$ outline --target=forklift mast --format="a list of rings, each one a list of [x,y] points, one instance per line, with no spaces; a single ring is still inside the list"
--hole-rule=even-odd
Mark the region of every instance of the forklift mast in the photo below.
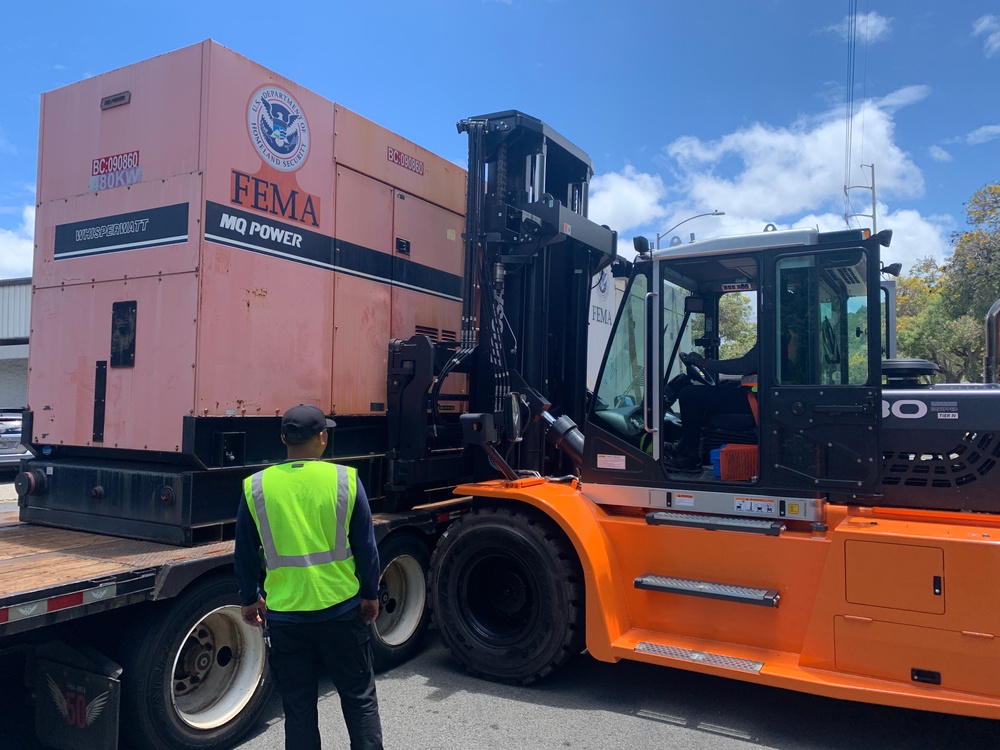
[[[616,260],[616,233],[587,219],[588,190],[593,168],[586,154],[541,121],[513,110],[461,120],[456,128],[469,136],[469,156],[461,337],[458,342],[434,342],[422,334],[389,343],[387,383],[389,444],[387,489],[404,495],[415,486],[451,487],[457,482],[495,478],[499,472],[511,480],[525,473],[564,474],[573,472],[582,459],[583,439],[577,425],[584,422],[588,405],[586,379],[590,292],[594,277]],[[455,375],[469,378],[468,396],[449,391]],[[511,444],[503,457],[494,446],[501,441]],[[460,402],[462,414],[456,420],[453,407]]]
[[[463,349],[473,361],[470,413],[500,414],[510,393],[517,392],[535,419],[506,426],[512,449],[505,460],[516,470],[566,474],[573,469],[559,452],[546,446],[546,434],[551,444],[584,421],[587,403],[586,384],[589,298],[593,277],[615,260],[617,233],[588,219],[588,190],[593,171],[589,156],[541,121],[514,110],[461,120],[457,129],[469,135],[469,158],[463,332]],[[483,461],[475,472],[478,479],[496,475]]]

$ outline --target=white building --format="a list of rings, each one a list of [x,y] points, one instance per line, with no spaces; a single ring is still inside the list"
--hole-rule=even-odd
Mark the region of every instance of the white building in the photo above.
[[[0,409],[24,409],[26,405],[26,397],[28,362],[28,344],[30,323],[31,278],[0,280]]]

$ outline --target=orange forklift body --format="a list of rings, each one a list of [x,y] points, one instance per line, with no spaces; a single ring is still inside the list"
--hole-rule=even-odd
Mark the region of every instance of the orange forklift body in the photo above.
[[[532,479],[464,485],[457,490],[477,497],[501,499],[533,506],[555,521],[570,540],[580,558],[586,581],[586,640],[588,651],[601,661],[635,660],[841,699],[995,719],[1000,718],[1000,685],[991,666],[1000,654],[1000,604],[982,592],[995,590],[1000,569],[1000,521],[993,517],[892,509],[826,506],[827,531],[785,530],[777,535],[651,525],[641,511],[596,505],[579,485]],[[689,591],[714,583],[778,594],[772,605],[752,606],[746,603],[638,588],[640,579],[663,572],[687,582]]]

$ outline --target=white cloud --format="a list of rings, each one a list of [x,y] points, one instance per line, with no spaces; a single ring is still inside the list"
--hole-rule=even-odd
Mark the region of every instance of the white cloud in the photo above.
[[[32,272],[34,218],[35,208],[29,205],[22,208],[22,224],[13,230],[0,229],[0,278],[7,278],[30,277]]]
[[[928,150],[930,157],[935,161],[943,163],[952,161],[953,159],[952,155],[944,149],[936,145],[932,145]]]
[[[888,37],[891,30],[892,19],[882,16],[874,10],[866,14],[861,14],[856,17],[855,34],[859,41],[870,43],[883,40]],[[850,41],[851,31],[850,17],[845,17],[840,23],[826,27],[824,31],[834,32],[846,41]]]
[[[894,113],[902,108],[922,101],[930,96],[931,90],[928,85],[910,85],[892,92],[884,97],[871,100],[872,105],[879,109],[890,113]]]
[[[629,164],[620,172],[614,172],[595,176],[590,183],[589,218],[600,224],[605,224],[621,232],[648,225],[664,216],[667,212],[661,204],[667,194],[661,176],[639,172]]]
[[[878,211],[878,229],[893,229],[893,235],[890,247],[882,249],[882,258],[885,264],[900,261],[905,275],[917,261],[929,255],[941,262],[951,253],[950,239],[951,229],[955,224],[952,216],[923,216],[917,210],[903,209],[892,211],[880,203]]]
[[[759,217],[776,222],[819,209],[836,210],[842,208],[845,173],[845,124],[839,108],[816,118],[803,118],[788,127],[776,127],[757,123],[713,141],[703,141],[691,135],[677,139],[665,151],[679,166],[680,192],[689,196],[694,205],[720,209],[736,216]],[[853,121],[853,146],[850,185],[870,184],[870,172],[860,169],[862,148],[865,163],[876,163],[879,198],[922,196],[924,185],[922,175],[908,154],[896,145],[892,114],[897,108],[921,99],[927,92],[920,87],[909,87],[877,101],[869,101],[863,114],[859,111]],[[734,160],[741,165],[735,172],[725,170]]]
[[[1000,137],[1000,125],[990,125],[978,128],[967,135],[965,141],[971,145],[980,145]]]
[[[1000,52],[1000,17],[988,14],[976,20],[973,25],[972,37],[985,36],[984,51],[987,57],[989,57]]]
[[[726,216],[699,218],[672,231],[686,243],[692,231],[700,239],[726,234],[758,233],[772,221],[778,228],[817,227],[821,232],[845,229],[844,208],[845,123],[840,107],[816,117],[802,118],[786,128],[757,123],[710,141],[691,136],[680,137],[663,149],[670,160],[670,180],[629,167],[620,172],[596,176],[591,184],[591,218],[620,231],[620,254],[631,258],[631,235],[644,234],[655,245],[655,235],[687,218],[720,209]],[[910,209],[889,210],[887,201],[919,197],[924,193],[923,175],[910,156],[896,144],[894,114],[899,108],[925,99],[930,91],[925,87],[907,87],[876,101],[867,101],[864,114],[854,116],[854,153],[850,185],[869,185],[871,170],[859,168],[861,146],[865,164],[875,163],[879,228],[894,229],[893,247],[885,251],[886,262],[900,261],[906,269],[927,254],[942,260],[949,251],[949,235],[955,221],[950,217],[926,217]],[[854,214],[870,211],[871,193],[851,190]],[[930,156],[939,160],[951,158],[944,149],[933,145]],[[870,219],[852,218],[851,226],[871,226]],[[670,241],[664,236],[661,247]]]

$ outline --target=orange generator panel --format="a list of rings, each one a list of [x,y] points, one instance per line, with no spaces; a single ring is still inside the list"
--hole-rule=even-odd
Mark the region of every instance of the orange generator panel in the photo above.
[[[247,466],[283,458],[277,419],[291,405],[311,402],[338,420],[333,455],[357,460],[374,495],[391,480],[380,459],[386,452],[388,342],[422,335],[432,342],[458,341],[462,320],[466,170],[210,40],[43,94],[42,104],[26,436],[38,457],[22,502],[21,519],[183,543],[223,534],[236,509],[226,469],[244,475]],[[455,411],[461,408],[468,381],[459,374],[448,379]],[[148,467],[116,475],[107,458],[148,463]],[[58,470],[41,464],[60,456]]]

